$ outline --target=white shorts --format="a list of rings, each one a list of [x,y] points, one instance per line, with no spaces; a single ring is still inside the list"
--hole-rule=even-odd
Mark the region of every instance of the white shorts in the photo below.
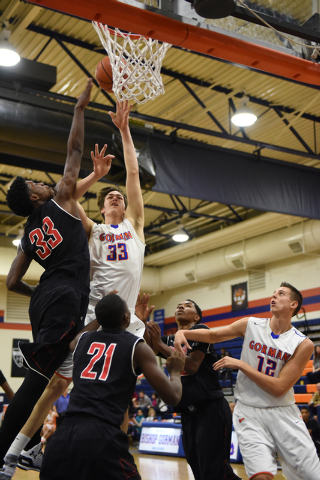
[[[278,455],[281,462],[284,475],[290,480],[320,480],[320,464],[316,449],[297,406],[293,405],[283,407],[263,408],[250,407],[237,402],[233,416],[233,421],[245,467],[249,479],[260,473],[268,473],[274,476],[277,472],[276,455]]]
[[[131,311],[130,324],[126,330],[142,339],[145,331],[145,324]],[[59,376],[68,379],[72,379],[73,373],[73,354],[74,353],[70,352],[67,358],[61,365],[55,373]],[[88,323],[87,319],[88,315],[87,314],[85,322],[85,326],[95,319],[94,315]]]

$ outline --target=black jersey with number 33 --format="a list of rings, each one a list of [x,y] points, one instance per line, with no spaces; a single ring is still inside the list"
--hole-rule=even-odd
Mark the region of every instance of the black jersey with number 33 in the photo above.
[[[82,334],[74,352],[74,360],[73,379],[74,387],[70,396],[70,400],[66,415],[83,414],[91,415],[119,427],[123,423],[123,418],[133,394],[135,388],[137,376],[140,372],[135,372],[133,365],[133,359],[135,347],[138,342],[143,340],[124,330],[112,331],[101,330]]]
[[[53,200],[43,204],[35,210],[29,217],[25,227],[25,232],[21,242],[21,247],[25,254],[31,257],[46,270],[41,276],[40,283],[47,282],[76,285],[87,292],[89,288],[90,273],[89,254],[87,236],[80,219],[73,216],[67,212]]]

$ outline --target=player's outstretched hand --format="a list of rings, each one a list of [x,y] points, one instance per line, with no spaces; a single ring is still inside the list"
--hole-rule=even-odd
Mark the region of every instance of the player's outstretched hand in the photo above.
[[[154,309],[156,305],[153,305],[149,307],[148,303],[149,303],[150,296],[151,295],[143,293],[141,296],[140,292],[139,292],[136,305],[135,308],[135,313],[138,318],[146,324],[147,321],[150,315]]]
[[[191,347],[187,341],[183,332],[183,330],[180,330],[175,334],[174,349],[184,354],[184,352],[182,346],[183,345],[184,345],[189,349],[191,349]]]
[[[219,370],[222,368],[240,369],[240,365],[241,361],[235,358],[227,356],[226,356],[221,359],[213,364],[213,369],[215,370]]]
[[[87,81],[86,87],[82,94],[78,97],[78,101],[77,102],[76,107],[79,107],[83,109],[87,106],[90,100],[91,91],[93,83],[92,78],[88,78]]]
[[[129,121],[129,115],[131,111],[132,107],[132,105],[130,105],[128,100],[126,100],[121,102],[117,101],[116,114],[116,115],[111,111],[109,111],[112,121],[113,122],[115,126],[117,126],[120,131],[128,127]]]
[[[104,146],[99,153],[99,148],[98,144],[95,144],[95,152],[91,151],[91,157],[93,162],[94,168],[94,172],[95,176],[99,179],[107,175],[108,174],[111,167],[112,159],[115,158],[114,155],[109,154],[105,155],[106,150],[107,148],[107,144],[104,145]]]
[[[167,358],[167,362],[166,366],[169,373],[171,375],[174,373],[178,373],[181,375],[184,369],[185,363],[185,355],[177,351],[173,351],[171,356]]]

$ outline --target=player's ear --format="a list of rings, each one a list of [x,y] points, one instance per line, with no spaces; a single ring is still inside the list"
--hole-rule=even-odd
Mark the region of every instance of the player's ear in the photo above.
[[[199,315],[195,315],[194,320],[197,324],[200,319],[200,316]]]
[[[29,198],[30,198],[31,203],[32,202],[36,202],[39,198],[39,197],[36,193],[32,193]]]

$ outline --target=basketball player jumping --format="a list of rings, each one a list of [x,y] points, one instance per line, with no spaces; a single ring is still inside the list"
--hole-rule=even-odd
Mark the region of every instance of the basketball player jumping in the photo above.
[[[127,198],[120,189],[112,186],[102,189],[98,195],[98,205],[106,223],[99,225],[88,219],[82,207],[78,204],[79,214],[89,239],[90,263],[91,274],[89,304],[85,324],[93,323],[88,327],[92,330],[98,328],[94,311],[95,306],[101,298],[112,291],[117,290],[122,299],[127,302],[131,315],[130,324],[128,330],[137,335],[142,337],[145,329],[144,323],[135,316],[134,309],[138,294],[141,280],[145,247],[143,230],[144,218],[143,202],[139,178],[139,168],[135,151],[129,128],[129,116],[132,106],[127,102],[117,102],[116,116],[110,112],[113,123],[118,127],[123,141],[124,155],[127,177],[126,182]],[[9,451],[13,448],[15,454],[24,449],[30,439],[42,424],[53,402],[59,398],[71,382],[73,362],[71,353],[60,368],[58,374],[54,375],[34,409],[29,419],[17,437]],[[106,145],[99,154],[97,145],[94,159],[95,171],[86,178],[78,182],[74,198],[79,199],[98,179],[107,174],[111,166],[111,155],[104,156]],[[19,460],[19,467],[28,470],[40,470],[42,459],[41,444],[37,444],[34,448],[30,447],[29,452],[23,452]],[[4,466],[6,478],[11,478],[13,472]]]
[[[296,406],[292,387],[300,377],[313,352],[313,343],[291,324],[291,317],[299,312],[303,299],[301,293],[290,284],[283,282],[273,294],[271,300],[272,319],[265,319],[250,317],[236,321],[231,325],[214,330],[180,330],[175,335],[175,348],[182,352],[182,344],[188,346],[187,340],[215,343],[243,336],[244,341],[240,360],[227,356],[212,365],[216,371],[222,368],[239,369],[235,392],[237,402],[234,412],[233,420],[248,477],[257,480],[271,480],[277,471],[275,456],[278,452],[284,473],[289,480],[314,480],[320,478],[320,464],[314,444]]]

